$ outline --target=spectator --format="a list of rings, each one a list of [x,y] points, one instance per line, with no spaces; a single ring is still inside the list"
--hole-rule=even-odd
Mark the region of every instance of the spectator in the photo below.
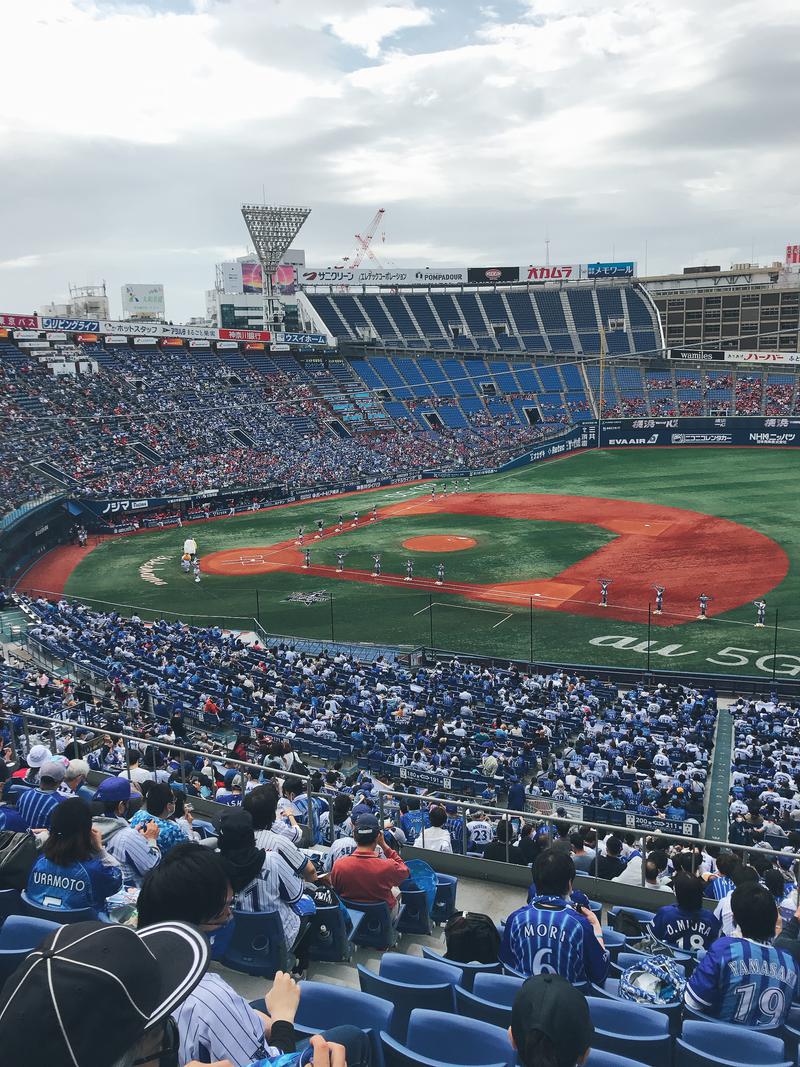
[[[580,1067],[587,1061],[594,1032],[588,1005],[585,996],[561,976],[548,973],[528,978],[517,992],[512,1009],[510,1033],[512,1044],[517,1051],[522,1067]]]
[[[533,863],[538,852],[535,837],[533,824],[526,823],[521,827],[519,840],[516,847],[517,855],[517,862],[528,866]]]
[[[275,852],[281,855],[292,871],[305,880],[312,882],[316,880],[317,874],[313,862],[285,835],[274,830],[279,795],[275,786],[267,784],[255,788],[246,796],[242,804],[243,810],[251,815],[256,847]]]
[[[122,870],[123,884],[127,886],[140,887],[146,873],[161,861],[161,851],[158,844],[159,826],[154,819],[139,822],[136,829],[132,828],[126,820],[131,796],[131,783],[125,778],[111,776],[103,781],[94,794],[93,800],[102,804],[104,813],[93,818],[93,827],[100,832],[103,845],[111,856],[118,862]]]
[[[571,983],[604,982],[607,973],[609,957],[604,945],[601,926],[589,908],[572,904],[568,899],[575,876],[575,868],[571,858],[561,849],[549,848],[536,859],[533,869],[533,880],[538,891],[531,903],[510,914],[504,930],[500,952],[501,961],[527,976],[540,973],[559,973]]]
[[[618,876],[625,870],[626,862],[621,858],[622,848],[622,841],[614,835],[609,835],[605,841],[606,854],[599,857],[597,863],[597,877],[610,880]]]
[[[706,884],[705,891],[706,896],[718,901],[733,891],[735,886],[731,878],[731,874],[739,862],[733,852],[721,852],[716,861],[717,875],[709,878]]]
[[[764,886],[747,881],[738,885],[732,895],[731,904],[737,935],[721,937],[713,943],[689,980],[685,993],[685,1004],[692,1009],[711,1015],[723,1021],[751,1027],[784,1024],[798,991],[798,971],[791,954],[770,944],[778,929],[778,914],[774,899]]]
[[[653,932],[659,940],[688,951],[706,950],[719,934],[721,924],[714,914],[702,907],[704,884],[701,879],[685,871],[679,871],[673,881],[673,888],[677,901],[676,905],[667,905],[657,910],[653,923]]]
[[[69,798],[75,795],[83,784],[85,783],[90,769],[88,763],[82,759],[75,758],[70,760],[68,765],[65,770],[65,777],[63,782],[59,786],[59,793],[63,796]]]
[[[714,912],[721,925],[721,933],[726,936],[732,936],[734,932],[735,922],[732,910],[732,896],[735,889],[720,900]],[[749,882],[755,883],[759,881],[758,873],[755,868],[738,863],[731,873],[731,880],[736,888]]]
[[[140,766],[141,753],[136,749],[130,749],[127,762],[128,764],[127,770],[120,772],[121,775],[126,777],[137,786],[141,786],[145,782],[152,781],[154,777],[150,771]]]
[[[91,922],[60,927],[8,977],[0,995],[0,1043],[5,1064],[41,1067],[70,1064],[79,1067],[111,1067],[140,1063],[150,1067],[169,1062],[176,1063],[172,1014],[199,983],[208,964],[209,950],[203,936],[188,926],[176,923],[157,924],[140,933],[116,924]]]
[[[206,1062],[229,1059],[236,1067],[242,1067],[262,1058],[294,1051],[295,1040],[293,1022],[300,996],[299,988],[289,975],[278,972],[265,1004],[268,1013],[255,1010],[219,975],[206,972],[199,983],[173,1014],[178,1029],[179,1049],[178,1063],[184,1064],[191,1060]],[[217,933],[232,921],[233,891],[224,863],[218,854],[200,845],[186,843],[175,847],[146,878],[138,902],[140,931],[163,922],[187,922],[207,935]],[[328,1033],[328,1037],[345,1045],[348,1067],[368,1064],[367,1039],[363,1033],[351,1027],[342,1027]]]
[[[571,834],[570,839],[572,850],[572,859],[577,871],[588,873],[592,872],[596,854],[594,850],[586,847],[584,837],[582,832],[579,829]]]
[[[38,786],[25,790],[17,799],[17,809],[27,828],[32,830],[41,829],[49,829],[53,812],[66,798],[57,791],[65,776],[65,769],[62,762],[52,760],[42,764],[40,768]]]
[[[503,862],[516,862],[516,850],[512,847],[513,833],[512,823],[506,819],[501,819],[496,826],[495,839],[484,849],[483,858]]]
[[[449,832],[445,827],[447,820],[447,814],[445,808],[440,805],[434,805],[429,812],[430,827],[423,829],[420,839],[420,843],[424,848],[432,851],[449,853],[453,852],[451,837]]]
[[[130,825],[135,828],[142,822],[155,822],[159,829],[158,844],[163,857],[174,847],[188,840],[186,835],[173,819],[176,807],[171,787],[165,783],[148,782],[143,784],[143,790],[145,797],[145,807],[136,812],[130,821]]]
[[[369,814],[358,816],[354,828],[355,852],[339,859],[333,865],[330,877],[332,885],[340,895],[348,899],[364,903],[386,902],[393,920],[397,916],[399,909],[397,900],[393,892],[409,875],[409,870],[398,854],[385,841],[376,816]],[[383,859],[375,853],[378,847],[384,853]]]
[[[28,881],[27,892],[30,898],[41,907],[65,910],[91,908],[98,912],[105,911],[106,898],[117,892],[122,884],[122,869],[104,849],[100,832],[93,828],[91,812],[88,804],[80,798],[65,799],[54,811],[51,819],[50,832],[42,853],[33,866]]]

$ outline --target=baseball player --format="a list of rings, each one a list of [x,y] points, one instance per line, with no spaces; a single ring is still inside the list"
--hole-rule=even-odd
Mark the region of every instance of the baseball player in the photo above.
[[[336,559],[337,557],[337,572],[341,573],[343,571],[344,561],[344,552],[337,552]]]
[[[309,548],[304,549],[304,561],[303,568],[309,568],[311,564],[311,552]]]
[[[341,532],[343,527],[344,520],[344,516],[340,512],[338,519],[336,529],[337,532]]]
[[[608,605],[608,588],[611,583],[610,579],[601,578],[603,579],[599,579],[600,585],[600,606],[606,608]]]
[[[437,572],[436,585],[442,585],[444,580],[445,570],[444,562],[440,562],[437,567]]]
[[[373,506],[371,511],[370,522],[377,522],[377,506]]]
[[[757,611],[757,620],[755,624],[756,628],[763,628],[765,624],[766,602],[761,598],[753,603],[755,604]]]
[[[656,595],[655,615],[661,615],[663,612],[663,598],[665,590],[665,587],[658,585],[654,587]]]
[[[413,579],[414,561],[408,557],[406,565],[406,569],[407,573],[404,581],[411,582]]]
[[[442,496],[446,496],[448,492],[448,484],[446,481],[443,483],[442,490]]]
[[[304,542],[304,526],[300,526],[298,532],[298,538],[296,543],[302,546]]]
[[[199,561],[195,559],[191,563],[193,577],[195,583],[201,583],[201,574]]]
[[[373,569],[373,577],[377,577],[381,575],[381,558],[380,554],[375,554],[373,557],[374,564]]]
[[[707,607],[710,600],[710,596],[704,593],[701,593],[698,598],[699,602],[699,613],[697,617],[700,620],[706,620],[707,616]]]
[[[351,527],[357,527],[359,520],[359,513],[360,512],[356,511],[353,513],[353,517]]]
[[[436,498],[436,484],[434,483],[431,488],[431,500],[435,500]]]
[[[317,540],[322,537],[323,529],[323,520],[319,519],[317,521],[317,531],[315,536]]]

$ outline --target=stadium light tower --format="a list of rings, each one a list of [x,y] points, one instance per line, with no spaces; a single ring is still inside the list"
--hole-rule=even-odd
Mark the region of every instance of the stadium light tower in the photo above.
[[[262,270],[262,282],[264,330],[274,331],[279,328],[281,319],[273,289],[273,275],[280,264],[284,255],[312,210],[304,207],[243,204],[241,211]]]

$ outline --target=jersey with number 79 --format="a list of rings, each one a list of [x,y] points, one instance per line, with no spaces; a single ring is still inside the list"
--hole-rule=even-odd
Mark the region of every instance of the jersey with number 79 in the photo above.
[[[794,960],[787,952],[769,945],[738,937],[722,937],[713,943],[691,977],[685,992],[685,1002],[689,1007],[728,1022],[747,1026],[778,1025],[785,1022],[798,988],[798,973]]]

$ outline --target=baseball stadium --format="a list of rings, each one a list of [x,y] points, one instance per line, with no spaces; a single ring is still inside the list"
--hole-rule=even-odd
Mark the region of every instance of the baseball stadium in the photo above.
[[[242,205],[254,257],[218,269],[217,319],[176,325],[162,315],[109,319],[102,289],[78,291],[64,313],[0,313],[2,484],[0,488],[0,724],[4,750],[0,834],[0,1053],[21,1064],[22,1012],[36,1010],[53,1063],[241,1067],[551,1066],[611,1067],[795,1062],[800,831],[800,542],[797,492],[800,422],[800,246],[774,265],[644,277],[634,261],[395,269],[323,268],[285,262],[309,208]],[[114,1008],[133,1036],[89,1040],[77,1017],[117,998]],[[158,1056],[131,1010],[131,988],[157,1019]],[[137,967],[161,990],[167,969],[181,987],[158,1007]],[[85,968],[92,992],[76,1004],[74,967]],[[728,988],[728,972],[756,980]]]

